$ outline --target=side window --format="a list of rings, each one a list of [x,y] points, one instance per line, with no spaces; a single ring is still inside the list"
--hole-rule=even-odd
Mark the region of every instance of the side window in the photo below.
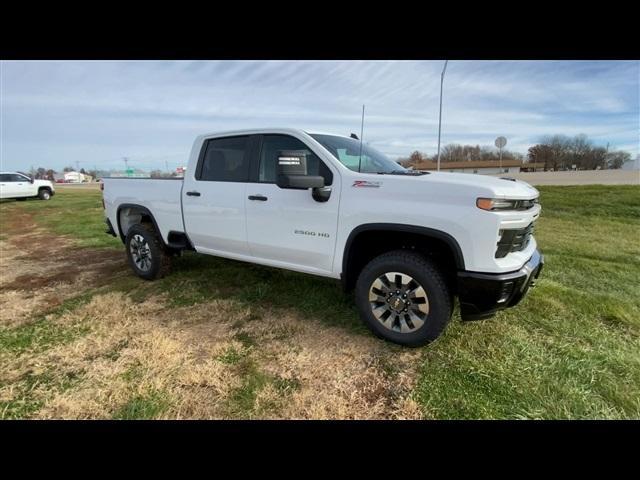
[[[259,175],[259,182],[266,183],[276,183],[276,168],[278,152],[282,150],[307,150],[307,170],[309,175],[325,177],[325,185],[332,185],[333,174],[321,159],[314,153],[301,141],[293,137],[286,135],[264,135],[260,154]]]
[[[0,174],[0,182],[9,182],[11,181],[10,177],[12,176],[8,174]]]
[[[249,156],[248,152],[249,140],[248,136],[235,137],[212,139],[207,141],[206,148],[198,174],[196,176],[197,180],[208,181],[247,182],[249,177]]]

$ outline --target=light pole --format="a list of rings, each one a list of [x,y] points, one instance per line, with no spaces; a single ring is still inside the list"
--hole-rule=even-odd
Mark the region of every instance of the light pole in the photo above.
[[[443,85],[444,77],[446,69],[448,62],[446,59],[441,75],[441,82],[440,99],[439,120],[438,137],[437,160],[437,171],[440,171],[440,151],[441,129],[442,105],[443,91]]]

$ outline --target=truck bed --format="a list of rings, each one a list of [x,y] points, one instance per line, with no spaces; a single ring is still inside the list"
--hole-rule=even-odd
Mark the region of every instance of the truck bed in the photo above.
[[[183,232],[184,228],[181,207],[181,194],[183,183],[182,178],[167,179],[133,178],[103,178],[104,186],[103,196],[107,215],[116,233],[120,236],[120,229],[117,212],[118,208],[127,208],[127,205],[134,205],[144,207],[153,213],[158,228],[164,240],[168,242],[169,231]]]

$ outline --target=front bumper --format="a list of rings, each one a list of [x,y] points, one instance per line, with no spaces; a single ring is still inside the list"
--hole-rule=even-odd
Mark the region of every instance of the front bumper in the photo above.
[[[503,274],[488,274],[462,271],[458,273],[458,293],[460,304],[462,320],[478,320],[493,316],[497,311],[517,305],[525,295],[530,287],[534,286],[536,280],[539,276],[544,264],[544,256],[536,249],[533,255],[519,271]]]

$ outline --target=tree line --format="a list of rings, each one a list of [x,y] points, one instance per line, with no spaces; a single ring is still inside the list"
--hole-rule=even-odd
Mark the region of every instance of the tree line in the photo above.
[[[539,143],[529,148],[527,157],[529,162],[544,163],[544,170],[564,170],[573,169],[584,170],[607,169],[619,169],[627,161],[631,159],[631,154],[625,151],[617,150],[611,150],[607,147],[595,146],[591,140],[583,133],[574,137],[568,137],[564,135],[556,135],[544,137]]]
[[[573,137],[562,135],[545,136],[535,145],[529,148],[526,157],[519,153],[506,150],[502,150],[502,160],[517,160],[526,163],[541,163],[544,170],[568,170],[573,169],[584,170],[607,169],[619,169],[627,161],[632,158],[629,152],[618,150],[611,150],[607,147],[595,146],[592,141],[584,133]],[[498,149],[489,146],[449,144],[441,149],[440,161],[444,163],[449,162],[480,161],[500,160]],[[407,157],[398,158],[398,162],[404,166],[414,166],[425,161],[437,161],[437,154],[431,156],[419,151],[415,151]]]

